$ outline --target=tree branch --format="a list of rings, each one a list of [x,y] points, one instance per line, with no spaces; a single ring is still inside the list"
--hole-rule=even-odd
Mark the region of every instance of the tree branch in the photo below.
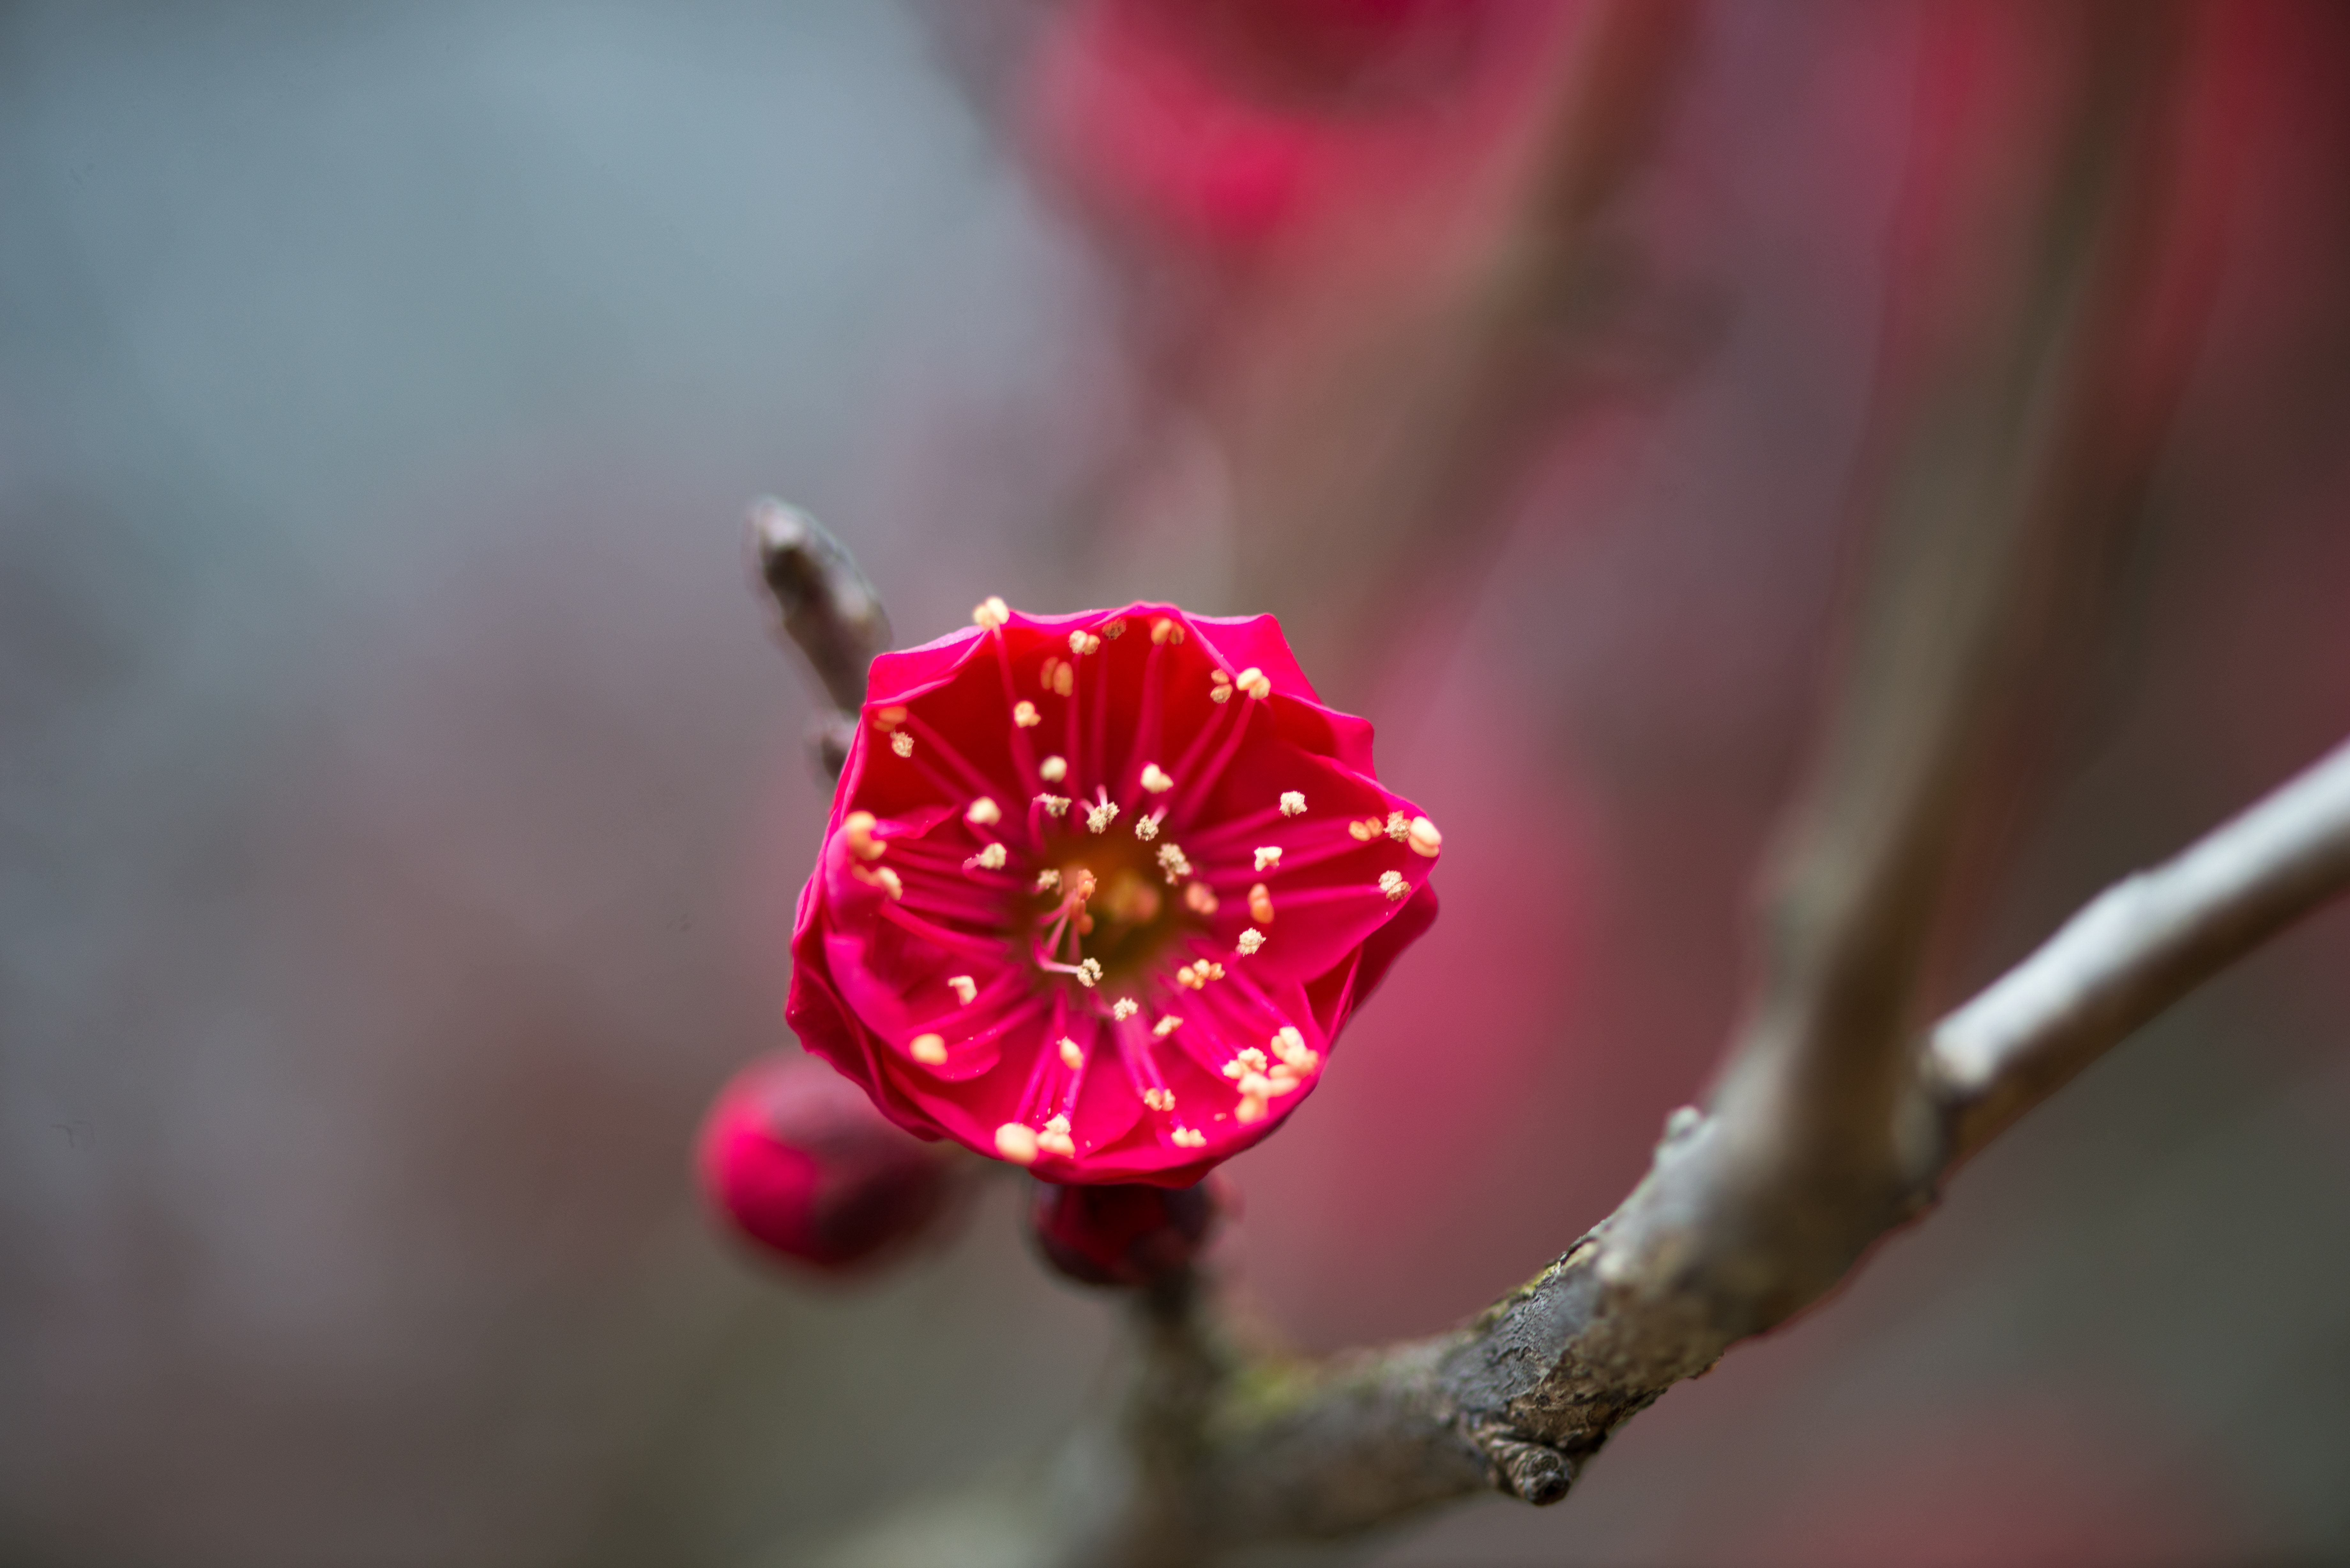
[[[2350,743],[2344,744],[2249,810],[2160,867],[2126,878],[2086,906],[2033,954],[1934,1029],[1924,1064],[1930,1091],[1948,1130],[1950,1165],[1964,1161],[2109,1048],[2175,1002],[2350,887]]]
[[[811,739],[817,763],[827,776],[837,776],[845,762],[856,715],[864,701],[868,668],[874,657],[890,647],[891,632],[879,598],[848,551],[809,514],[773,498],[762,497],[750,506],[746,529],[759,579],[779,612],[781,630],[806,659],[828,702],[828,711],[819,714]]]

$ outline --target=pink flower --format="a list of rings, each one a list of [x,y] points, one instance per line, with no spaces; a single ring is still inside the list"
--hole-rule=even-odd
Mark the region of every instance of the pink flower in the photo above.
[[[868,1100],[822,1064],[797,1056],[764,1058],[743,1070],[722,1091],[705,1120],[699,1146],[699,1171],[705,1196],[740,1235],[775,1252],[829,1272],[851,1269],[899,1250],[942,1218],[956,1188],[955,1174],[936,1145],[923,1145],[878,1116]]]
[[[1322,706],[1270,617],[1212,620],[1159,605],[1032,618],[991,599],[974,614],[979,627],[877,660],[820,857],[799,903],[787,1018],[804,1043],[859,1084],[899,1125],[1027,1167],[1053,1182],[1187,1185],[1272,1131],[1311,1091],[1348,1015],[1436,914],[1427,878],[1442,841],[1430,819],[1375,780],[1368,722]]]

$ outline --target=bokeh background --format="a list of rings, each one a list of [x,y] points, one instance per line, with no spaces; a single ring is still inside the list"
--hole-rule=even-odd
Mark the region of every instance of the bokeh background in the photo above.
[[[1613,161],[1574,198],[1570,287],[1511,296],[1586,5],[1517,0],[937,0],[930,5],[0,5],[0,1558],[78,1565],[769,1563],[1046,1438],[1104,1385],[1113,1313],[1035,1268],[1002,1182],[941,1244],[853,1289],[777,1272],[726,1243],[701,1213],[688,1156],[701,1107],[742,1062],[782,1047],[787,921],[824,811],[802,747],[812,703],[745,577],[742,505],[770,490],[812,508],[858,549],[909,640],[950,628],[988,591],[1041,611],[1143,595],[1282,615],[1326,694],[1379,723],[1381,770],[1445,826],[1444,918],[1349,1033],[1326,1085],[1278,1137],[1228,1168],[1244,1209],[1219,1254],[1269,1324],[1310,1348],[1438,1329],[1535,1270],[1629,1189],[1668,1111],[1700,1093],[1741,1001],[1749,889],[1817,716],[1902,256],[1895,234],[1939,49],[1972,47],[1981,101],[2046,114],[2029,9],[1972,7],[1983,37],[1920,5],[1707,5],[1632,63]],[[1366,1544],[1378,1565],[2350,1562],[2350,915],[2335,910],[2216,984],[2026,1122],[1836,1299],[1644,1415],[1558,1510],[1480,1501]],[[1943,991],[1953,1001],[2110,877],[2173,849],[2350,730],[2350,16],[2327,4],[2244,3],[2189,53],[2224,131],[2193,232],[2204,279],[2099,623],[2041,730]]]

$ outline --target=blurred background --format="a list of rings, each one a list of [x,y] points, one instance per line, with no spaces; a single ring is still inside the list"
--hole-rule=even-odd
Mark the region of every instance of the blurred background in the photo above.
[[[710,1095],[783,1032],[789,914],[824,817],[802,745],[811,699],[747,583],[742,506],[769,490],[813,509],[858,550],[908,642],[952,628],[985,592],[1042,612],[1148,596],[1281,616],[1326,697],[1378,722],[1381,773],[1444,825],[1443,918],[1349,1032],[1326,1085],[1278,1137],[1227,1168],[1244,1205],[1219,1255],[1269,1324],[1310,1349],[1440,1329],[1537,1269],[1629,1189],[1668,1112],[1700,1093],[1742,999],[1750,888],[1819,712],[1852,546],[1942,409],[2054,431],[2111,524],[2107,563],[1980,842],[1938,998],[1959,1000],[2110,877],[2169,852],[2350,731],[2350,14],[2327,4],[1732,7],[1491,0],[941,0],[907,5],[0,5],[0,1558],[62,1565],[771,1563],[1050,1436],[1104,1384],[1113,1314],[1035,1267],[1001,1182],[946,1241],[861,1287],[791,1275],[730,1245],[702,1214],[689,1150]],[[2027,1121],[1840,1295],[1636,1421],[1560,1509],[1476,1501],[1364,1545],[1378,1565],[2350,1562],[2350,911],[2335,909],[2216,984]],[[2055,275],[2089,346],[2061,360],[2069,424],[1969,358],[2047,339],[2032,280]],[[2081,265],[2050,261],[2085,223],[2110,241]]]

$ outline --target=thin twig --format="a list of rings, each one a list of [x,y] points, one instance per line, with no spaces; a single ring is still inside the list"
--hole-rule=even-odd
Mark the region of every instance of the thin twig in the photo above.
[[[2350,743],[2345,743],[2249,810],[2174,858],[2115,885],[2073,918],[2045,944],[1971,1002],[1943,1020],[1931,1035],[1926,1068],[1932,1095],[1948,1125],[1951,1164],[1965,1160],[2112,1046],[2199,985],[2279,934],[2350,885]]]
[[[781,629],[806,659],[828,701],[828,711],[818,716],[811,741],[819,764],[828,776],[837,775],[846,760],[847,742],[865,697],[868,671],[874,657],[889,647],[892,635],[879,599],[849,552],[809,514],[775,499],[763,497],[750,506],[747,527],[758,577],[780,613]]]

